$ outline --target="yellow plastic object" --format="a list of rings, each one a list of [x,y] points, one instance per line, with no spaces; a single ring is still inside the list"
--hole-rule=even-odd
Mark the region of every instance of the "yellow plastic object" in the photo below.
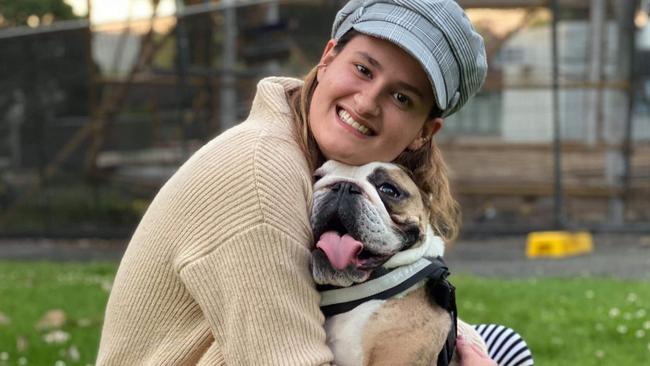
[[[528,234],[527,241],[527,248],[526,253],[528,258],[549,257],[553,257],[558,258],[588,253],[593,250],[593,241],[590,232],[545,231],[547,232],[532,232]]]

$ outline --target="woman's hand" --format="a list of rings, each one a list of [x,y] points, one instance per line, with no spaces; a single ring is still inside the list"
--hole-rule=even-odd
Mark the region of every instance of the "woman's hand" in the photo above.
[[[458,354],[460,361],[460,366],[498,366],[496,362],[490,359],[488,355],[486,354],[476,345],[459,335],[456,342],[456,350]]]

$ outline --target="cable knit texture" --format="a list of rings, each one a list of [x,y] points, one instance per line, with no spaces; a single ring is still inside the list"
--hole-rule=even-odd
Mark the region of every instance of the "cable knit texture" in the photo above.
[[[151,204],[134,234],[120,265],[108,303],[96,365],[322,365],[331,361],[332,355],[326,345],[318,294],[314,287],[308,264],[312,240],[308,214],[312,191],[308,164],[293,137],[291,114],[286,97],[286,90],[297,87],[301,81],[288,78],[270,78],[260,81],[249,119],[217,137],[196,152],[161,189]]]

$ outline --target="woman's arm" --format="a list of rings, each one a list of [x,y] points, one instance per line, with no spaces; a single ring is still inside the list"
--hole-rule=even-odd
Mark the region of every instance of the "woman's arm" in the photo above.
[[[317,365],[329,363],[333,357],[325,342],[324,319],[319,308],[319,298],[309,270],[311,235],[308,214],[311,186],[310,174],[303,155],[289,140],[259,132],[245,141],[229,145],[228,156],[222,152],[205,158],[199,164],[207,187],[197,190],[203,193],[203,198],[188,198],[201,206],[213,206],[200,209],[193,207],[191,223],[193,231],[178,258],[177,268],[181,279],[194,300],[198,303],[215,339],[215,346],[220,348],[227,364],[242,365],[278,364],[285,365]]]
[[[260,224],[238,234],[211,253],[184,268],[181,272],[181,276],[188,289],[200,306],[212,330],[216,344],[222,351],[226,364],[241,365],[318,365],[327,363],[333,358],[325,343],[325,333],[322,326],[323,319],[318,306],[319,299],[311,281],[308,269],[309,252],[305,247],[286,234],[266,224]]]

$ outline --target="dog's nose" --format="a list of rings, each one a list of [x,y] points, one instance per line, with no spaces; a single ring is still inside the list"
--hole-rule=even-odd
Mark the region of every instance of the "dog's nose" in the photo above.
[[[332,191],[337,192],[341,194],[361,194],[362,192],[361,188],[357,185],[355,183],[349,182],[338,182],[333,186],[332,187]]]

